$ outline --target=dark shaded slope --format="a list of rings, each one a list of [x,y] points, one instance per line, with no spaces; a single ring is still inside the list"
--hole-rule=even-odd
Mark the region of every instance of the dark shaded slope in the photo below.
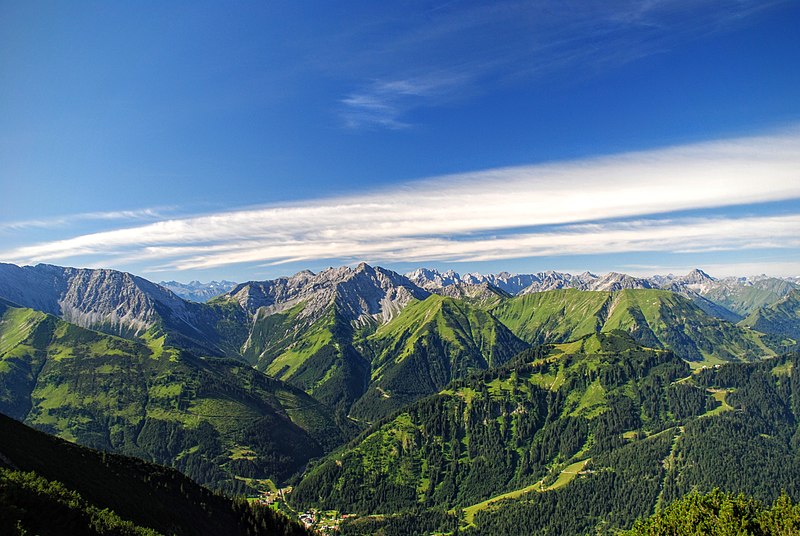
[[[34,430],[4,415],[0,415],[0,465],[11,470],[32,471],[44,479],[61,483],[64,489],[77,492],[86,503],[100,509],[108,508],[124,519],[164,534],[187,535],[205,534],[226,535],[261,534],[307,534],[302,528],[280,515],[266,509],[255,513],[245,503],[232,501],[212,493],[176,471],[136,459],[96,451],[75,445]],[[43,508],[56,502],[57,493],[41,492],[46,486],[38,484],[39,493],[33,497],[21,495],[24,488],[10,472],[4,471],[0,480],[0,496],[4,522],[15,513],[38,534],[86,534],[91,532],[82,526],[58,526],[59,519]],[[33,512],[25,511],[25,506],[43,509]]]

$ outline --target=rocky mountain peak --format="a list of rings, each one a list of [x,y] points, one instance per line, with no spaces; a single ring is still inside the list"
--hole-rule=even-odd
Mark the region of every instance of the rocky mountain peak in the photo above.
[[[425,299],[430,293],[415,284],[407,278],[393,271],[378,267],[374,268],[365,264],[360,266],[347,280],[339,283],[336,290],[335,299],[337,309],[346,319],[361,324],[373,318],[381,322],[387,322],[414,299]]]
[[[587,290],[604,291],[615,291],[627,289],[650,289],[654,286],[646,279],[638,278],[625,274],[614,272],[611,272],[590,282],[587,286]]]
[[[435,289],[457,284],[462,282],[462,278],[457,272],[450,270],[443,273],[435,269],[420,268],[406,274],[407,278],[419,287],[429,290]]]
[[[48,312],[80,326],[97,329],[121,335],[125,334],[140,335],[155,323],[160,311],[182,320],[188,319],[189,315],[184,301],[169,290],[144,279],[125,272],[107,269],[79,269],[42,264],[21,267],[4,263],[0,268],[0,296],[20,305]]]
[[[695,268],[688,273],[684,278],[685,280],[693,282],[704,282],[715,281],[715,279],[709,275],[699,268]]]
[[[651,278],[655,281],[658,281],[660,287],[678,292],[685,292],[689,291],[704,294],[718,286],[718,281],[699,268],[695,268],[685,275],[681,276],[675,276],[671,275],[659,278]]]
[[[584,288],[590,280],[586,281],[580,276],[549,270],[531,276],[531,283],[520,291],[519,294],[527,294],[565,288]]]
[[[511,297],[510,294],[484,281],[484,282],[473,284],[462,282],[456,284],[444,286],[433,290],[434,293],[445,296],[483,305],[498,302],[502,299]]]
[[[301,303],[305,304],[299,316],[313,321],[334,305],[347,320],[361,324],[371,318],[382,322],[388,320],[413,299],[423,299],[430,294],[405,277],[390,270],[361,263],[355,268],[345,266],[326,269],[317,274],[308,271],[300,272],[292,276],[269,281],[244,283],[234,288],[228,295],[238,301],[249,314],[266,316],[287,310]]]

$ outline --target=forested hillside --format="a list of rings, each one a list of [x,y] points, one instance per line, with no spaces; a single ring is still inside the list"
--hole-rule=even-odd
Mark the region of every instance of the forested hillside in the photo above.
[[[301,391],[266,376],[238,361],[215,358],[202,359],[184,351],[153,347],[74,326],[47,314],[0,303],[0,411],[45,431],[91,447],[132,455],[176,467],[198,481],[229,490],[242,489],[233,476],[284,478],[303,466],[309,458],[319,456],[340,443],[345,436],[325,407]]]
[[[724,493],[716,489],[706,494],[693,492],[676,501],[660,512],[644,520],[637,522],[633,529],[625,533],[625,536],[665,536],[679,534],[703,534],[711,536],[732,536],[742,534],[757,536],[782,536],[800,533],[800,505],[794,503],[788,495],[783,494],[770,505],[741,494]]]
[[[507,366],[454,382],[439,394],[416,403],[370,429],[356,441],[314,466],[296,487],[293,502],[359,513],[408,512],[379,523],[362,521],[348,525],[351,532],[376,530],[376,526],[413,526],[414,520],[446,528],[457,518],[465,531],[477,534],[571,534],[630,527],[636,520],[698,488],[750,493],[760,500],[773,501],[783,489],[793,496],[799,493],[800,472],[792,461],[800,454],[796,437],[797,401],[800,397],[800,356],[793,354],[755,364],[732,364],[692,372],[686,363],[669,352],[641,348],[621,332],[588,336],[579,342],[528,350]]]
[[[708,490],[718,487],[727,492],[750,494],[759,500],[771,502],[784,490],[795,498],[800,492],[800,471],[794,462],[799,454],[796,423],[799,415],[796,400],[800,399],[800,356],[794,354],[756,364],[732,364],[705,370],[678,385],[689,383],[686,389],[699,389],[721,403],[701,415],[679,419],[659,434],[641,440],[639,432],[633,442],[613,450],[604,458],[593,459],[586,467],[594,472],[581,477],[557,493],[540,493],[478,512],[475,518],[475,534],[529,534],[528,530],[539,528],[549,534],[575,534],[600,528],[627,527],[638,517],[645,516],[660,506],[665,506],[695,489]],[[696,414],[700,411],[702,398],[692,396],[696,400],[687,406]]]
[[[245,501],[232,501],[203,488],[177,471],[132,458],[105,453],[71,444],[27,427],[0,414],[0,533],[10,535],[36,534],[47,535],[163,535],[192,536],[198,534],[233,535],[297,535],[308,534],[298,524],[268,509],[249,507]]]
[[[294,500],[363,513],[383,512],[418,506],[466,507],[503,492],[536,484],[550,485],[567,465],[584,462],[614,445],[618,435],[628,431],[659,432],[673,419],[672,413],[701,414],[717,404],[710,395],[695,387],[677,386],[667,393],[661,391],[673,381],[691,375],[688,365],[671,353],[637,347],[630,338],[620,333],[591,335],[577,345],[540,347],[524,352],[506,366],[451,383],[443,392],[410,406],[311,470],[295,491]]]

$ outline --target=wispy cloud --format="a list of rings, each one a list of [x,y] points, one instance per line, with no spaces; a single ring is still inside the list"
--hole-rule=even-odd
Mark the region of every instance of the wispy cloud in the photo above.
[[[147,270],[192,270],[246,263],[274,264],[293,261],[366,259],[375,262],[475,261],[544,256],[641,251],[679,252],[771,248],[800,248],[800,214],[699,217],[675,216],[676,212],[800,198],[800,132],[794,131],[778,135],[713,142],[585,160],[492,170],[429,179],[363,195],[313,200],[297,204],[248,209],[157,221],[138,226],[75,236],[67,239],[26,245],[0,252],[1,260],[17,264],[77,260],[114,267],[147,262]],[[130,213],[99,213],[81,218],[151,217],[155,214],[147,210]]]
[[[342,45],[320,55],[326,66],[333,65],[355,75],[356,87],[340,101],[339,113],[347,127],[402,129],[410,126],[408,114],[418,108],[437,105],[487,91],[500,84],[551,81],[552,74],[569,78],[583,78],[613,69],[632,61],[668,50],[682,43],[725,32],[744,25],[757,13],[786,1],[741,0],[736,2],[701,2],[686,0],[619,0],[611,2],[583,3],[575,7],[551,0],[529,1],[507,0],[492,3],[449,2],[430,10],[410,13],[404,18],[390,16],[383,22],[370,19],[360,32],[357,22],[342,38]]]
[[[133,210],[127,210],[83,213],[46,218],[14,221],[8,222],[0,222],[0,232],[9,231],[18,231],[35,228],[50,228],[61,227],[83,221],[95,221],[102,220],[109,221],[155,220],[164,218],[166,213],[174,209],[171,207],[158,207]]]
[[[447,95],[449,91],[465,83],[467,77],[450,74],[428,75],[424,78],[413,78],[384,81],[375,81],[342,99],[343,108],[341,114],[348,128],[380,127],[394,130],[408,128],[411,124],[402,119],[410,109],[416,107],[422,98],[429,102]]]

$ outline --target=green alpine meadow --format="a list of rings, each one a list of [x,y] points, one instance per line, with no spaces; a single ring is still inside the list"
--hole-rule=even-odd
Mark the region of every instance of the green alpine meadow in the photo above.
[[[734,500],[754,505],[747,523],[761,523],[769,504],[791,505],[800,477],[797,473],[800,367],[797,351],[797,286],[789,280],[773,287],[775,302],[757,306],[740,321],[722,300],[709,309],[673,282],[667,286],[615,275],[606,290],[579,287],[508,292],[487,282],[441,285],[364,264],[239,285],[203,303],[187,301],[142,278],[109,270],[78,270],[48,265],[0,269],[0,413],[108,459],[131,460],[141,475],[173,468],[214,492],[236,498],[241,519],[261,519],[248,505],[277,511],[322,533],[365,534],[609,534],[672,523],[670,511]],[[138,534],[175,530],[144,519],[122,501],[109,506],[73,474],[50,473],[78,449],[15,424],[20,431],[4,435],[13,445],[2,448],[6,504],[20,528],[41,530],[27,512],[42,500],[82,526],[119,526]],[[22,432],[54,446],[50,467],[14,460]],[[193,526],[195,515],[186,514],[181,522]],[[35,500],[36,489],[51,490]]]

